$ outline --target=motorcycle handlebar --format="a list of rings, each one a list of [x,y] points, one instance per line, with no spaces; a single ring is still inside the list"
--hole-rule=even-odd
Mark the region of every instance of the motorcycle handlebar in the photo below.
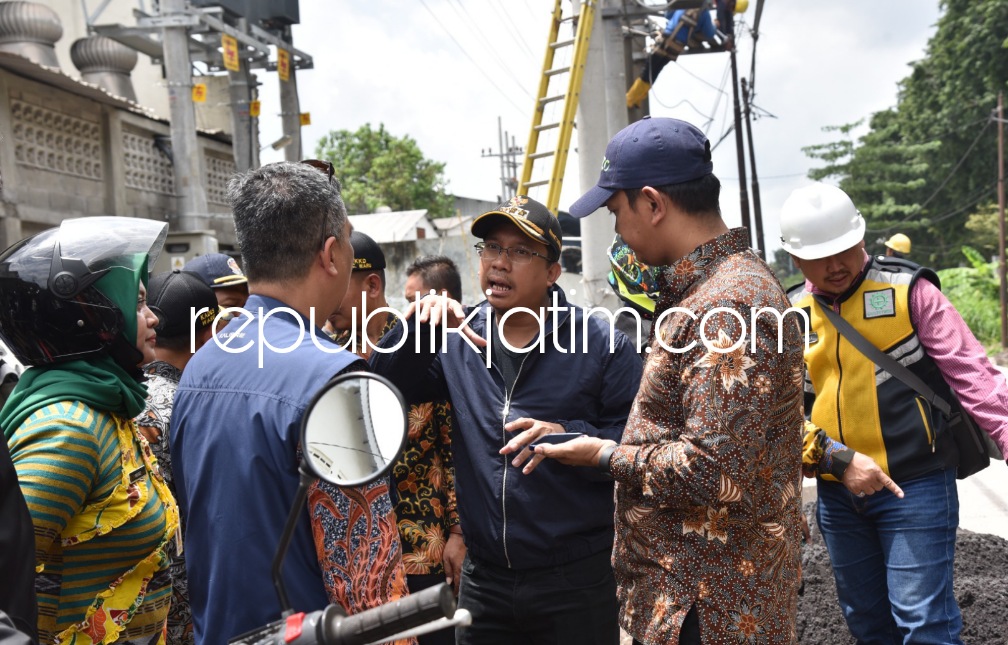
[[[339,605],[331,604],[325,610],[295,614],[237,637],[229,641],[232,645],[365,645],[385,640],[399,633],[444,617],[453,617],[456,603],[450,586],[444,582],[436,586],[372,609],[348,617]]]
[[[325,610],[319,626],[319,645],[366,645],[443,617],[450,617],[454,614],[456,603],[450,586],[444,583],[387,604],[349,616],[343,616],[341,611],[331,611],[332,605]]]

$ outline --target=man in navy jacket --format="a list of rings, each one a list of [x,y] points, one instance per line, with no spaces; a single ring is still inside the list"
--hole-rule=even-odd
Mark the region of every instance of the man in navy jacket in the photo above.
[[[459,643],[618,643],[617,604],[610,560],[613,542],[613,484],[593,471],[548,463],[525,475],[541,459],[526,447],[547,433],[579,433],[619,441],[641,378],[642,363],[632,344],[605,319],[587,316],[582,308],[569,304],[555,283],[560,274],[561,229],[556,218],[541,204],[521,195],[474,220],[471,232],[484,241],[476,245],[481,258],[480,281],[488,299],[468,312],[456,301],[438,297],[425,298],[417,314],[388,334],[370,359],[374,370],[393,380],[410,402],[450,397],[456,421],[452,438],[460,519],[469,555],[463,563],[459,605],[473,613],[473,625],[459,634]]]

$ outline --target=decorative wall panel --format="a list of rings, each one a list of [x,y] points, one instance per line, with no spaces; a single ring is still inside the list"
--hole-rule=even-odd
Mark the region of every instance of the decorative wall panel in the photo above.
[[[124,156],[124,172],[125,184],[128,188],[170,195],[174,195],[174,177],[171,161],[155,144],[155,134],[150,132],[139,133],[124,128],[122,138],[122,152]]]
[[[208,202],[227,206],[227,185],[231,177],[235,174],[236,168],[233,158],[227,158],[209,154],[204,157],[207,171],[206,182],[206,194]]]
[[[16,163],[31,167],[99,181],[103,180],[101,129],[100,123],[76,117],[45,107],[14,99],[10,104]]]

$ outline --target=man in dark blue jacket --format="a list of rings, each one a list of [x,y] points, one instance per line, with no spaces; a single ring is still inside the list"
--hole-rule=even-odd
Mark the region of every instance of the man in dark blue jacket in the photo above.
[[[427,297],[407,325],[391,330],[371,358],[373,369],[394,381],[410,402],[450,397],[456,421],[452,438],[460,519],[468,553],[462,571],[459,605],[473,613],[473,625],[459,634],[459,643],[618,643],[617,604],[610,560],[613,542],[613,485],[592,471],[547,463],[526,475],[521,471],[542,460],[526,448],[531,442],[552,433],[579,433],[619,441],[640,381],[642,365],[633,345],[610,324],[569,303],[555,283],[560,274],[561,229],[556,218],[540,203],[519,195],[494,210],[477,217],[472,226],[481,260],[480,281],[488,299],[468,312],[458,302],[440,297]]]

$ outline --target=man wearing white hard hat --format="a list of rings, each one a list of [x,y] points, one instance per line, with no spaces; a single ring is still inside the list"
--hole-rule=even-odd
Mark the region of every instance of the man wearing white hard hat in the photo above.
[[[906,367],[944,400],[955,394],[965,409],[1004,451],[1008,446],[1008,388],[952,304],[941,293],[935,272],[898,258],[868,256],[864,250],[865,221],[847,194],[832,185],[816,184],[795,190],[784,204],[780,215],[781,241],[807,280],[788,293],[793,306],[804,309],[810,320],[805,380],[807,422],[802,472],[817,477],[817,521],[831,557],[839,601],[849,628],[859,643],[961,643],[962,618],[951,586],[959,510],[956,483],[957,451],[942,413],[902,380],[879,368],[851,342],[849,330],[842,335],[826,312],[832,311],[879,350]]]

